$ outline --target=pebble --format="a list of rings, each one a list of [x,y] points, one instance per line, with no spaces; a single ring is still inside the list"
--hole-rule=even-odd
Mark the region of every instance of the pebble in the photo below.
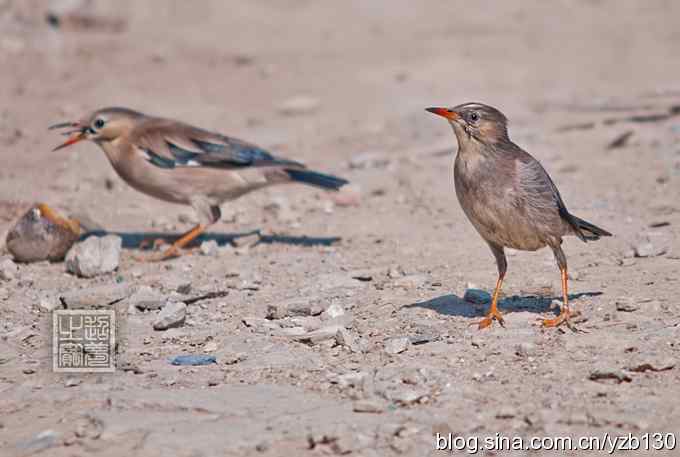
[[[72,377],[65,380],[64,385],[66,387],[74,387],[80,385],[82,382],[83,381],[79,378],[74,378]]]
[[[323,307],[314,300],[303,298],[296,298],[290,300],[268,305],[266,315],[267,319],[282,319],[286,317],[301,316],[315,316],[321,314],[323,311]]]
[[[638,310],[639,306],[636,302],[631,299],[625,298],[621,298],[616,300],[616,310],[620,312],[633,312]]]
[[[535,350],[535,344],[530,342],[523,342],[518,344],[515,348],[515,354],[521,357],[528,357],[534,354]]]
[[[19,271],[18,266],[9,258],[2,258],[0,261],[0,280],[9,281],[17,278]]]
[[[66,256],[65,262],[66,270],[81,277],[92,277],[111,272],[117,269],[119,265],[120,256],[122,245],[122,238],[116,235],[107,235],[103,237],[91,236],[85,240],[74,245],[69,251]]]
[[[335,337],[337,345],[343,346],[349,348],[351,352],[358,353],[364,352],[359,342],[355,336],[348,330],[344,328],[340,328],[336,333]]]
[[[57,224],[45,217],[43,205],[35,205],[26,212],[8,232],[6,238],[6,247],[15,260],[21,262],[34,262],[47,260],[52,261],[61,261],[66,254],[79,237],[80,231],[77,221],[63,219],[65,224]]]
[[[216,240],[209,240],[207,241],[203,241],[200,246],[200,250],[201,254],[205,256],[214,257],[218,256],[220,251],[219,246]]]
[[[642,233],[638,234],[632,246],[632,250],[635,257],[653,257],[662,255],[667,252],[667,248],[662,246],[657,245],[653,243],[648,233]]]
[[[182,302],[168,302],[161,310],[158,316],[153,323],[154,330],[165,330],[170,328],[179,327],[184,324],[186,317],[187,305]]]
[[[181,355],[173,358],[170,362],[172,365],[183,366],[199,366],[213,364],[217,362],[216,357],[209,355]]]
[[[95,309],[108,307],[130,296],[135,291],[133,286],[126,284],[114,284],[112,285],[105,285],[92,287],[85,289],[69,292],[59,296],[59,300],[64,307],[68,309]]]
[[[249,248],[257,244],[261,239],[260,235],[257,232],[252,234],[246,235],[234,238],[231,242],[232,245],[237,248]]]
[[[609,380],[614,380],[618,383],[626,382],[630,382],[631,380],[630,376],[623,371],[619,369],[615,368],[599,368],[592,371],[589,376],[589,379],[594,381]]]
[[[335,339],[338,332],[344,329],[344,327],[339,325],[332,325],[299,335],[292,335],[294,340],[308,343],[312,344],[316,344],[320,342],[332,339]]]
[[[163,295],[155,291],[150,286],[141,286],[127,299],[131,306],[133,306],[141,311],[156,310],[161,309],[166,304],[167,300]]]
[[[345,310],[341,305],[337,303],[332,303],[323,313],[321,318],[334,319],[345,315]]]
[[[483,304],[490,303],[491,299],[491,295],[487,292],[483,290],[474,288],[469,288],[465,290],[463,298],[466,302],[477,304]]]
[[[320,101],[316,98],[304,95],[299,95],[287,99],[277,106],[277,111],[283,115],[292,116],[310,114],[316,112],[320,105]]]
[[[216,342],[214,341],[210,341],[204,344],[203,350],[206,352],[214,352],[217,350],[218,346]]]
[[[49,429],[43,431],[26,441],[20,442],[17,446],[21,451],[20,456],[36,454],[44,450],[56,445],[60,434],[53,430]]]
[[[364,400],[359,400],[354,402],[353,407],[353,412],[372,413],[381,413],[384,411],[384,407],[379,401],[372,399],[366,399]]]
[[[408,337],[403,336],[401,337],[395,337],[387,339],[384,343],[384,349],[386,353],[391,354],[398,354],[404,352],[408,349],[411,344]]]

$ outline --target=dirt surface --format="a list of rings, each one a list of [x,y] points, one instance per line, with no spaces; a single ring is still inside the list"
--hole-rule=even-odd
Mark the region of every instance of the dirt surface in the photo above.
[[[304,456],[346,454],[361,456],[436,455],[434,434],[461,436],[598,436],[680,431],[680,309],[676,296],[680,263],[680,117],[638,123],[629,117],[662,113],[680,104],[679,3],[667,1],[491,2],[348,1],[148,2],[51,3],[59,27],[47,24],[48,2],[0,0],[0,233],[5,233],[24,208],[38,200],[121,236],[124,248],[117,271],[87,279],[68,274],[63,263],[20,264],[14,278],[0,282],[0,455],[70,456]],[[117,177],[101,151],[91,143],[51,153],[61,138],[45,127],[110,104],[179,119],[251,141],[352,181],[359,205],[341,205],[330,195],[302,186],[273,187],[223,206],[223,219],[203,238],[220,244],[214,255],[193,254],[162,263],[139,263],[135,246],[145,235],[181,233],[192,226],[191,209],[159,202],[134,191]],[[423,111],[428,106],[453,105],[477,100],[499,107],[510,119],[510,137],[544,163],[573,213],[613,232],[616,236],[586,245],[573,237],[564,241],[571,274],[572,304],[583,314],[577,332],[534,325],[560,298],[559,272],[549,251],[511,253],[501,308],[508,325],[479,332],[474,325],[488,306],[463,300],[466,288],[492,289],[497,275],[492,255],[460,210],[452,184],[453,133],[443,120]],[[154,293],[188,303],[185,325],[161,332],[152,328],[159,311],[138,311],[125,299],[116,306],[121,323],[118,369],[114,374],[63,375],[51,372],[49,318],[63,293],[117,284],[151,288]],[[293,299],[304,309],[326,310],[320,315],[265,320],[268,307]],[[181,354],[214,354],[216,365],[173,367],[168,359]],[[326,339],[301,341],[292,334],[332,326],[343,331]],[[479,455],[553,455],[551,451],[479,451]],[[237,240],[256,230],[265,235],[252,247]],[[615,149],[607,146],[627,131],[634,132]]]

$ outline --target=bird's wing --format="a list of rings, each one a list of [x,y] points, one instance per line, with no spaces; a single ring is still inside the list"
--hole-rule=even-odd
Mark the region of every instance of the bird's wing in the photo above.
[[[304,168],[301,163],[278,157],[259,147],[244,141],[204,130],[185,124],[163,119],[149,119],[137,127],[132,133],[130,140],[151,164],[162,168],[189,167],[206,167],[232,169],[248,167],[287,166],[297,168]]]
[[[561,219],[565,221],[573,228],[576,235],[581,239],[586,241],[574,218],[569,212],[564,202],[558,189],[552,179],[542,165],[533,156],[523,151],[523,153],[518,158],[524,165],[524,174],[523,178],[526,186],[531,187],[530,192],[543,202],[547,201],[556,208]],[[550,197],[547,199],[539,197],[546,194]]]

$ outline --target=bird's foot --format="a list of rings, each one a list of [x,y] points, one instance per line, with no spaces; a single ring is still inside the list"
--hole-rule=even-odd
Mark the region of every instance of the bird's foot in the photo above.
[[[171,246],[164,250],[156,252],[148,256],[143,257],[141,256],[133,256],[134,259],[141,262],[158,262],[170,259],[179,257],[183,255],[185,251],[193,251],[193,249],[183,249],[175,245],[171,245]]]
[[[581,313],[577,311],[573,311],[567,307],[562,307],[560,314],[556,318],[548,319],[539,318],[538,320],[542,322],[543,327],[558,327],[563,324],[572,330],[576,330],[573,326],[570,319],[578,317]]]
[[[494,319],[497,320],[502,327],[505,327],[504,322],[502,315],[498,310],[494,308],[495,309],[491,309],[481,321],[470,324],[473,325],[477,325],[479,330],[489,327],[492,323]]]

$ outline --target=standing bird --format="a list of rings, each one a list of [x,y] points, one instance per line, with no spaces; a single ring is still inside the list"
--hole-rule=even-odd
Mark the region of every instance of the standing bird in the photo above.
[[[546,246],[551,247],[561,273],[563,302],[559,316],[553,319],[543,319],[543,326],[554,327],[567,322],[575,314],[570,311],[568,303],[568,279],[566,258],[561,246],[563,236],[574,235],[585,241],[597,240],[602,236],[612,236],[609,232],[569,213],[553,181],[539,162],[509,139],[506,118],[498,109],[479,103],[465,103],[452,108],[426,108],[429,112],[445,117],[453,128],[459,147],[454,166],[454,176],[456,193],[463,210],[475,228],[487,243],[495,257],[498,269],[498,277],[489,312],[478,324],[479,330],[489,326],[495,318],[503,326],[503,318],[497,307],[498,297],[507,268],[504,247],[521,250],[534,251]]]
[[[200,223],[176,240],[171,247],[152,260],[161,260],[180,255],[180,250],[205,231],[208,226],[218,221],[221,215],[220,204],[237,198],[249,192],[279,183],[297,182],[335,191],[349,182],[344,179],[309,170],[301,163],[272,155],[268,151],[246,142],[202,129],[174,120],[150,116],[126,108],[112,107],[97,110],[78,121],[61,123],[51,126],[50,129],[70,128],[68,140],[53,150],[57,150],[84,140],[90,140],[101,147],[115,170],[121,178],[138,191],[168,202],[190,205],[198,214]]]

